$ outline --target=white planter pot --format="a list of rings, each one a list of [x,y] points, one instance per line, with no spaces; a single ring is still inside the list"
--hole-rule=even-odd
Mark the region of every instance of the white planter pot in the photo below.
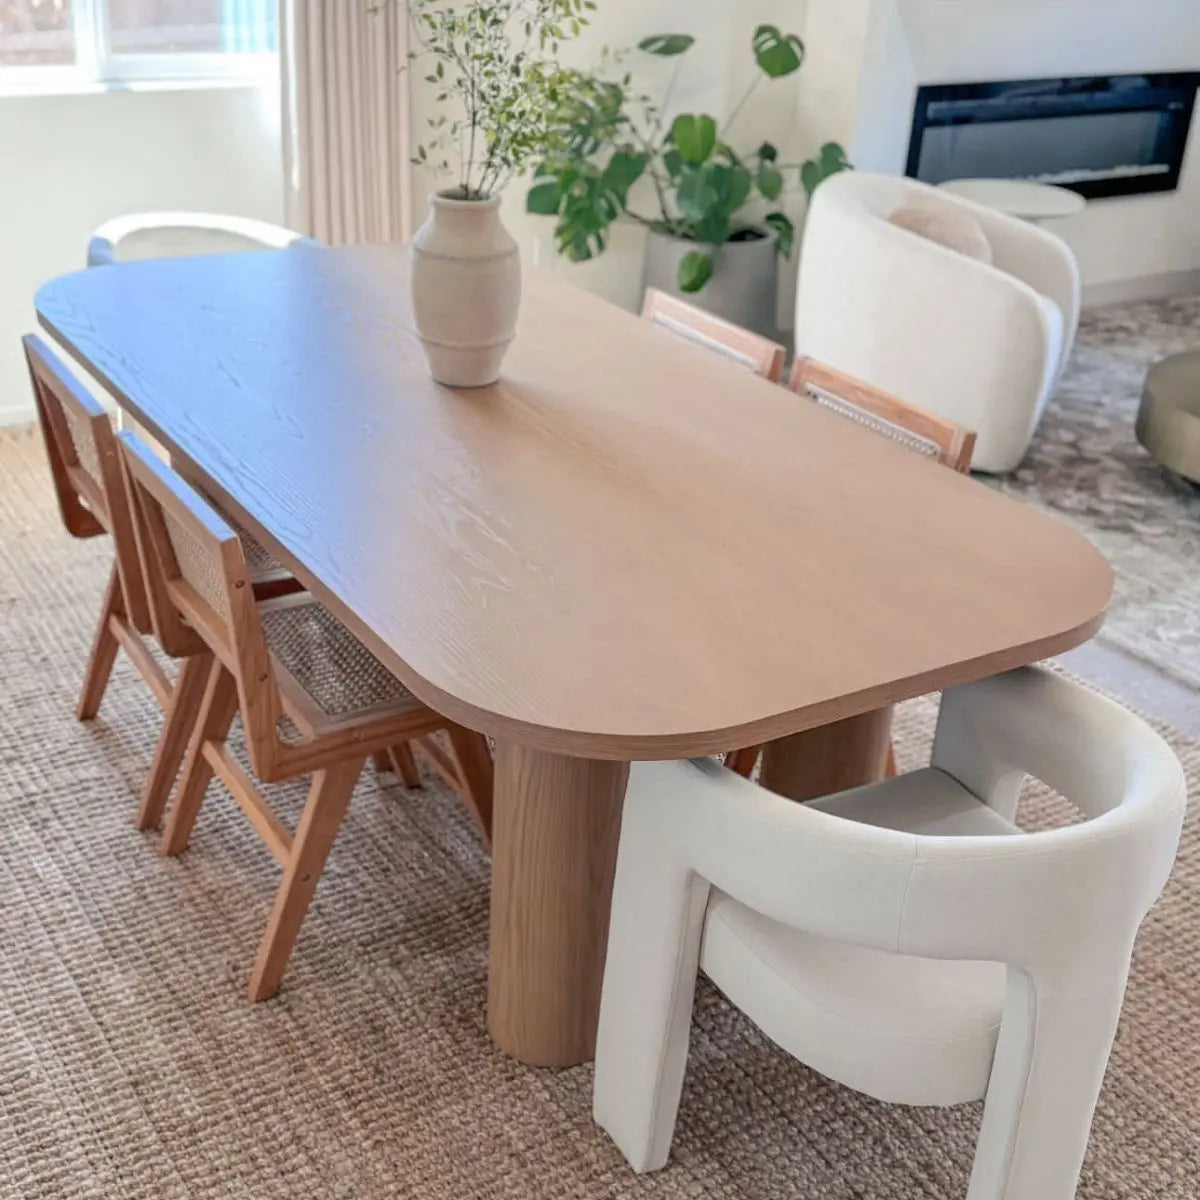
[[[699,293],[683,293],[678,286],[677,275],[680,260],[691,251],[706,248],[694,243],[652,231],[648,236],[643,287],[654,287],[683,299],[743,327],[771,338],[777,337],[778,262],[774,237],[728,243],[713,250],[713,272]]]
[[[413,240],[412,295],[417,329],[435,381],[452,387],[476,387],[496,383],[505,352],[514,337],[520,300],[521,274],[518,247],[500,220],[498,196],[476,201],[461,200],[440,193],[430,196],[431,212]]]

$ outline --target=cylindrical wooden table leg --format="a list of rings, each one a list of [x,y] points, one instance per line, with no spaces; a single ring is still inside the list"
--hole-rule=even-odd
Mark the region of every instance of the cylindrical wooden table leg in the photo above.
[[[764,747],[760,782],[763,787],[795,800],[804,801],[884,779],[890,744],[892,709],[888,707],[781,738]]]
[[[613,879],[628,764],[572,758],[501,743],[495,757],[488,1017],[489,1032],[500,1049],[529,1065],[565,1067],[593,1058]]]

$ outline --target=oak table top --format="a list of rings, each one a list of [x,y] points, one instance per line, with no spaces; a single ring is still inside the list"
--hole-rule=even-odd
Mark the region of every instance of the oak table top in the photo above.
[[[1091,545],[1065,525],[899,447],[544,273],[527,276],[518,335],[497,386],[456,392],[431,382],[412,324],[405,248],[363,247],[138,262],[82,272],[49,282],[36,296],[39,319],[156,436],[204,477],[218,496],[426,702],[469,727],[542,750],[621,760],[706,753],[767,740],[1038,659],[1085,641],[1101,623],[1111,590],[1111,570]]]

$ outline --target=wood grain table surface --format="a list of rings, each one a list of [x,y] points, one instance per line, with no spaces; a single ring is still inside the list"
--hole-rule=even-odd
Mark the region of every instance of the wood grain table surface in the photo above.
[[[1111,570],[1091,545],[1065,525],[899,447],[544,273],[527,276],[519,330],[498,386],[457,392],[432,383],[412,324],[405,248],[360,247],[157,260],[95,269],[48,282],[35,301],[41,323],[424,701],[453,719],[498,738],[490,1023],[500,1045],[528,1061],[567,1063],[590,1054],[624,774],[629,760],[706,754],[860,719],[899,700],[1037,660],[1085,641],[1101,624],[1112,586]]]

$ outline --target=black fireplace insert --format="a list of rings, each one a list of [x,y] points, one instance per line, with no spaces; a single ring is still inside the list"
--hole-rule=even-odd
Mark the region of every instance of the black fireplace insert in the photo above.
[[[1091,198],[1169,191],[1177,189],[1192,120],[1200,72],[1062,78],[923,86],[918,89],[906,175],[930,183],[973,177],[1024,179],[1063,186]]]

